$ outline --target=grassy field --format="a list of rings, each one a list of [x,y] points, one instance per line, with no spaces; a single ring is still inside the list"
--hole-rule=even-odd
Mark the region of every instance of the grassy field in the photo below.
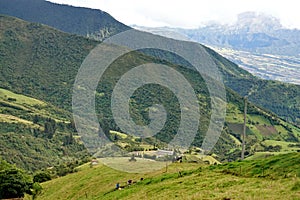
[[[210,199],[214,199],[218,200],[227,199],[282,199],[293,200],[300,199],[300,153],[293,153],[291,154],[273,156],[263,159],[252,161],[235,162],[221,165],[216,165],[210,166],[202,164],[188,163],[174,163],[163,169],[148,173],[128,173],[114,170],[101,164],[92,168],[87,164],[79,168],[79,172],[49,181],[42,184],[44,189],[41,195],[36,199],[45,200],[71,200],[90,199],[88,200],[107,199]],[[120,184],[123,188],[120,190],[114,190],[116,182]],[[134,180],[133,184],[129,186],[125,183],[129,180]],[[263,165],[266,169],[261,171]]]
[[[112,168],[120,171],[124,171],[132,173],[141,173],[153,171],[158,170],[170,164],[169,162],[159,162],[154,160],[142,158],[134,158],[137,160],[134,162],[129,162],[130,157],[113,157],[109,158],[103,158],[99,161],[106,165],[111,167]]]
[[[25,124],[29,125],[33,123],[23,118],[27,116],[39,115],[45,117],[52,118],[58,122],[63,122],[67,121],[66,117],[67,118],[69,114],[65,111],[54,106],[50,104],[37,99],[33,98],[20,94],[15,93],[5,89],[0,88],[0,110],[2,113],[0,116],[0,122],[17,123]]]
[[[254,155],[251,156],[246,158],[246,160],[250,160],[263,159],[269,156],[284,154],[287,154],[284,152],[255,152]]]
[[[14,101],[19,104],[34,106],[35,105],[47,105],[44,102],[33,98],[18,94],[12,92],[8,90],[0,88],[0,97],[1,99],[5,98],[10,99],[13,101]]]

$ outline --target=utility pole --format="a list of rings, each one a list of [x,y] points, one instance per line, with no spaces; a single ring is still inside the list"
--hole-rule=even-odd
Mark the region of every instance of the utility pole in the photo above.
[[[244,159],[245,149],[245,145],[246,131],[246,127],[247,111],[247,96],[245,96],[244,99],[244,122],[243,127],[242,142],[242,148],[241,157],[242,161]]]

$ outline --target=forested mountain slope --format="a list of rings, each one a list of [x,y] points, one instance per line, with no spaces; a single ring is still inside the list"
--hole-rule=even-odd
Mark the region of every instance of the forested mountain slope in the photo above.
[[[99,42],[82,37],[68,34],[40,24],[26,22],[19,19],[2,15],[0,19],[1,25],[6,28],[0,30],[1,69],[0,82],[4,88],[14,92],[27,95],[55,105],[67,113],[71,112],[71,100],[73,84],[78,70],[82,62],[87,55]],[[113,87],[120,75],[133,66],[149,62],[166,64],[185,75],[190,81],[198,95],[201,115],[200,121],[202,125],[199,129],[193,145],[200,146],[208,126],[211,108],[209,95],[202,78],[193,70],[188,67],[175,64],[146,55],[140,52],[133,52],[123,56],[111,66],[111,70],[107,70],[107,76],[99,84],[96,95],[96,102],[98,106],[99,120],[108,135],[110,130],[120,131],[112,117],[110,109],[110,97]],[[248,143],[247,151],[250,156],[257,151],[296,151],[298,146],[292,146],[299,141],[300,129],[280,119],[273,114],[251,104],[248,109],[247,138]],[[178,111],[178,102],[173,94],[162,88],[152,85],[137,91],[133,99],[136,104],[131,105],[137,110],[132,115],[138,123],[145,124],[149,119],[146,114],[148,106],[155,102],[165,105],[170,114],[166,125],[156,138],[166,143],[173,137],[178,125],[180,118]],[[227,113],[225,127],[218,143],[213,151],[219,155],[221,160],[238,158],[240,151],[240,138],[242,122],[243,98],[227,88]],[[219,55],[210,50],[209,51],[225,74],[231,74],[233,78],[243,73],[245,77],[250,75]],[[72,118],[68,113],[64,119],[70,122]],[[15,116],[26,120],[30,119],[25,115]],[[150,145],[156,140],[149,140]],[[277,141],[283,141],[280,145]],[[30,133],[32,138],[35,134]],[[152,54],[156,52],[147,52]],[[282,147],[275,147],[277,145]]]

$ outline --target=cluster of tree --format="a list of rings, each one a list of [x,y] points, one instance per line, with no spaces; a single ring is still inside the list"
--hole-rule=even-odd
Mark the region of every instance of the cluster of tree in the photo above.
[[[43,182],[50,178],[54,178],[64,176],[68,174],[78,172],[77,167],[83,164],[91,161],[91,159],[90,157],[86,157],[84,158],[75,160],[59,164],[54,166],[50,169],[45,170],[40,172],[35,175],[37,182]]]
[[[125,150],[129,152],[136,151],[144,151],[144,148],[143,147],[135,146],[126,145],[124,148]]]
[[[91,160],[88,158],[81,160],[72,161],[52,167],[51,169],[47,169],[40,171],[35,172],[34,175],[30,175],[23,170],[15,166],[10,164],[4,160],[0,158],[0,199],[19,198],[23,198],[26,194],[31,195],[34,200],[41,192],[42,190],[40,183],[51,180],[52,178],[60,176],[64,176],[70,173],[73,173],[77,171],[76,167]]]
[[[300,148],[300,143],[296,144],[289,144],[288,147],[296,147]]]
[[[49,119],[45,122],[44,127],[44,132],[49,139],[51,139],[55,133],[56,129],[56,124],[55,120],[54,120],[50,118],[47,118]]]
[[[274,152],[280,152],[282,148],[282,146],[280,145],[273,145],[275,146],[270,145],[270,146],[265,147],[265,151]]]
[[[4,122],[0,124],[0,154],[7,162],[16,164],[19,167],[29,171],[35,171],[64,162],[67,160],[81,160],[89,156],[89,152],[85,148],[83,144],[76,141],[71,130],[67,129],[63,130],[58,123],[56,123],[57,129],[53,138],[49,140],[43,129],[32,127],[15,123],[4,123]]]
[[[32,195],[33,200],[34,199],[41,193],[42,189],[42,188],[38,182],[35,182],[31,176],[20,169],[15,167],[15,166],[9,164],[5,161],[0,159],[0,199],[21,198],[22,198],[27,194]]]

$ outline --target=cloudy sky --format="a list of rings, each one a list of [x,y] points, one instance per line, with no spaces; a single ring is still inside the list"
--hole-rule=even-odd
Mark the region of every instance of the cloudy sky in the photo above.
[[[100,9],[107,12],[120,21],[128,25],[136,25],[154,27],[164,26],[188,28],[196,28],[208,21],[218,21],[222,23],[233,23],[236,19],[237,14],[246,11],[251,11],[262,12],[279,18],[284,26],[291,28],[300,28],[300,15],[298,1],[294,0],[49,0],[53,2],[91,8]]]

